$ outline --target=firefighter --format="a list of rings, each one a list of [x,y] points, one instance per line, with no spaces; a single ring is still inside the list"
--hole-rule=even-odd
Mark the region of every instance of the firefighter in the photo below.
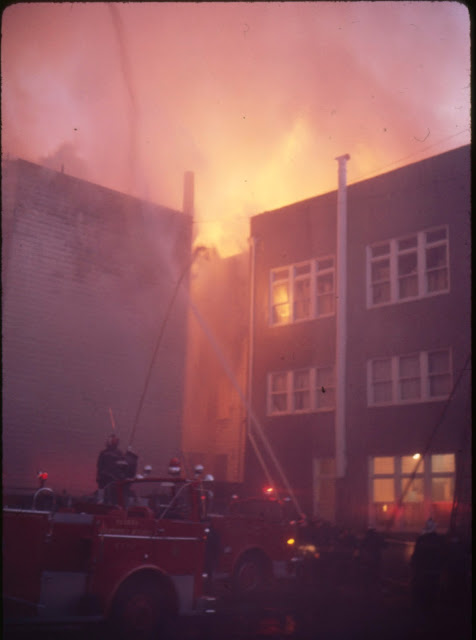
[[[114,497],[111,493],[111,484],[115,481],[127,478],[131,478],[135,476],[137,467],[137,456],[129,450],[124,455],[119,448],[119,439],[113,432],[107,439],[105,447],[100,453],[97,462],[97,472],[96,479],[98,486],[98,495],[99,501],[114,502]]]
[[[411,564],[413,575],[413,598],[416,605],[425,609],[429,609],[435,605],[440,593],[440,582],[442,570],[445,560],[445,542],[442,536],[438,535],[436,531],[436,522],[430,517],[426,523],[421,535],[417,538],[414,551],[411,560]]]

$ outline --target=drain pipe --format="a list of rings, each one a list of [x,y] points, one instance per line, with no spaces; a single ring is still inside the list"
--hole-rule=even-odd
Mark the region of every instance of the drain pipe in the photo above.
[[[337,272],[336,301],[337,305],[336,314],[336,395],[335,430],[336,478],[344,478],[346,471],[346,363],[347,339],[347,230],[347,189],[346,164],[351,155],[346,154],[336,158],[338,165],[337,221]]]
[[[253,430],[253,418],[252,413],[253,399],[252,395],[253,387],[254,334],[255,318],[255,278],[256,246],[257,240],[255,236],[250,236],[250,302],[248,346],[247,407],[247,413],[246,430],[247,438],[251,444],[258,460],[266,477],[268,483],[273,489],[276,496],[277,494],[277,489],[271,473],[265,461],[255,437]]]

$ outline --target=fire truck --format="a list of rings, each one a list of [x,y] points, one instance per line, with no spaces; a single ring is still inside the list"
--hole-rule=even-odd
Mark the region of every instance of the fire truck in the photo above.
[[[296,568],[295,525],[283,519],[279,501],[273,499],[235,500],[225,514],[210,514],[211,495],[210,483],[204,482],[198,472],[191,480],[176,476],[154,477],[140,476],[111,483],[104,502],[82,499],[62,506],[50,488],[44,487],[38,489],[28,509],[4,498],[3,521],[3,582],[4,616],[7,624],[39,622],[72,623],[103,621],[121,638],[139,637],[143,640],[154,637],[178,615],[210,615],[216,611],[217,601],[225,591],[236,596],[255,593],[274,579],[294,577]]]

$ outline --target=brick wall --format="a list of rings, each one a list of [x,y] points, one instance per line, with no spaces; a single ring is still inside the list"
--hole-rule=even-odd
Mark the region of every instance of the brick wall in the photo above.
[[[50,475],[50,486],[76,494],[94,491],[96,457],[111,429],[111,408],[123,448],[127,446],[154,349],[177,283],[190,259],[191,217],[18,159],[3,166],[2,263],[3,347],[3,487],[35,486],[37,470],[44,467]],[[186,299],[179,292],[166,326],[132,444],[141,465],[149,463],[158,471],[165,470],[168,458],[179,449],[185,353]]]

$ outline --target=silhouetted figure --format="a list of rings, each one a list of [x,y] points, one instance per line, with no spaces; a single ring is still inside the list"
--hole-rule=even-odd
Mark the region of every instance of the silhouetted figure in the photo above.
[[[127,451],[125,456],[119,448],[119,439],[115,434],[111,434],[107,439],[105,448],[100,453],[97,462],[97,473],[96,478],[98,486],[100,500],[102,497],[106,503],[115,502],[115,497],[113,494],[113,488],[111,484],[118,480],[135,477],[137,466],[137,456],[130,451]]]
[[[466,601],[470,588],[470,570],[471,564],[470,551],[465,543],[463,534],[459,531],[451,531],[448,536],[447,543],[447,549],[444,576],[444,585],[446,598],[453,604],[457,606]]]
[[[442,536],[438,535],[436,531],[436,524],[430,517],[426,523],[421,535],[417,538],[413,555],[411,559],[413,586],[413,596],[415,604],[425,609],[431,608],[436,602],[438,598],[440,590],[440,580],[443,567],[445,560],[445,542]]]

